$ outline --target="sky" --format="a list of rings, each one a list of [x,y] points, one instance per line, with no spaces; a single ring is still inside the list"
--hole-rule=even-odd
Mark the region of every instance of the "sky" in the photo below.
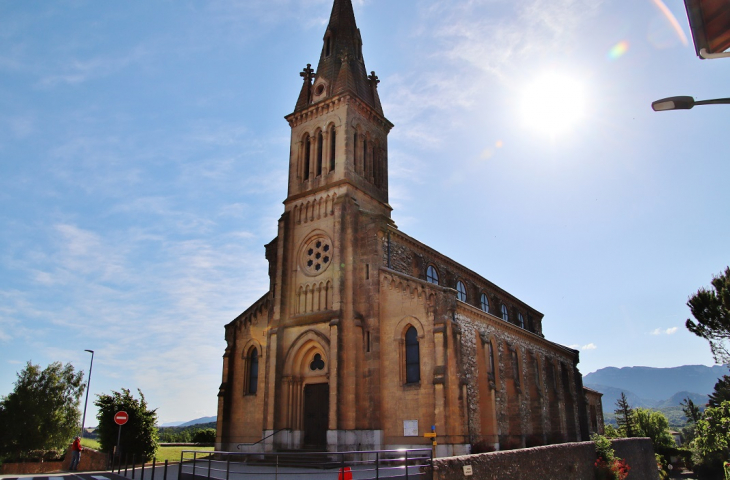
[[[275,237],[286,193],[290,129],[283,117],[293,111],[306,63],[316,65],[333,0],[164,0],[113,2],[88,0],[0,1],[0,395],[11,393],[16,375],[28,361],[44,366],[60,360],[88,373],[91,349],[95,351],[89,398],[123,388],[142,391],[162,424],[216,414],[224,348],[224,327],[264,293],[269,286],[263,246]],[[389,136],[390,198],[395,222],[402,231],[465,265],[543,313],[546,339],[579,349],[583,375],[608,366],[672,367],[687,364],[714,364],[707,343],[686,331],[687,298],[730,265],[728,106],[703,106],[684,111],[652,112],[652,100],[685,94],[700,99],[729,97],[730,60],[701,60],[696,57],[682,0],[354,0],[366,67],[376,72],[385,115],[396,125]],[[95,408],[90,404],[85,425],[95,425]]]

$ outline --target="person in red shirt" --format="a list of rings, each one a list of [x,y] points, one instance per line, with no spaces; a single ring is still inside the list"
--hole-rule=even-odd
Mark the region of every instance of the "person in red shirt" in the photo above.
[[[84,449],[81,445],[80,437],[76,436],[74,441],[72,445],[72,458],[71,463],[69,467],[70,471],[74,471],[78,470],[78,464],[79,466],[81,451]]]

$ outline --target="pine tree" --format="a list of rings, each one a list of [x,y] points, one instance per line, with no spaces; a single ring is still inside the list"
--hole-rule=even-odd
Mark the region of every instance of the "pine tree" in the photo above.
[[[700,409],[690,398],[686,398],[680,403],[683,412],[686,418],[688,423],[696,423],[702,416]],[[726,375],[724,378],[728,378]]]
[[[686,398],[683,402],[680,403],[684,414],[687,420],[686,426],[682,428],[681,432],[684,438],[684,443],[690,443],[696,436],[696,427],[697,423],[702,417],[702,413],[699,407],[690,399]]]
[[[730,267],[728,267],[723,274],[714,277],[711,283],[715,291],[702,288],[690,298],[687,304],[696,320],[696,324],[690,318],[686,322],[686,328],[696,335],[707,340],[710,344],[711,350],[716,362],[720,364],[730,363],[730,353],[726,342],[730,339]]]
[[[710,407],[719,407],[722,402],[730,399],[730,376],[725,375],[717,381],[715,385],[713,393],[709,395],[709,403],[708,401]]]
[[[634,413],[623,391],[620,398],[616,402],[617,409],[614,411],[619,429],[624,436],[629,438],[635,436]]]

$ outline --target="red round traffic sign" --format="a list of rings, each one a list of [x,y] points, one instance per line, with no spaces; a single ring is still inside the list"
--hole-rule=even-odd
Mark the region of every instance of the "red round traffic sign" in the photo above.
[[[129,419],[129,417],[128,413],[124,411],[119,411],[121,412],[117,412],[114,416],[114,419],[115,423],[119,425],[123,425],[127,423]]]

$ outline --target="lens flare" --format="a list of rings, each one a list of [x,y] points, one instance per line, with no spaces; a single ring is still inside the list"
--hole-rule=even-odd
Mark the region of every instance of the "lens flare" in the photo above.
[[[670,23],[683,45],[688,46],[688,39],[679,23],[676,18],[662,0],[652,0],[654,4],[658,7]]]
[[[629,50],[629,45],[628,41],[621,41],[611,48],[608,54],[608,58],[611,60],[615,60],[619,58],[625,54]]]

